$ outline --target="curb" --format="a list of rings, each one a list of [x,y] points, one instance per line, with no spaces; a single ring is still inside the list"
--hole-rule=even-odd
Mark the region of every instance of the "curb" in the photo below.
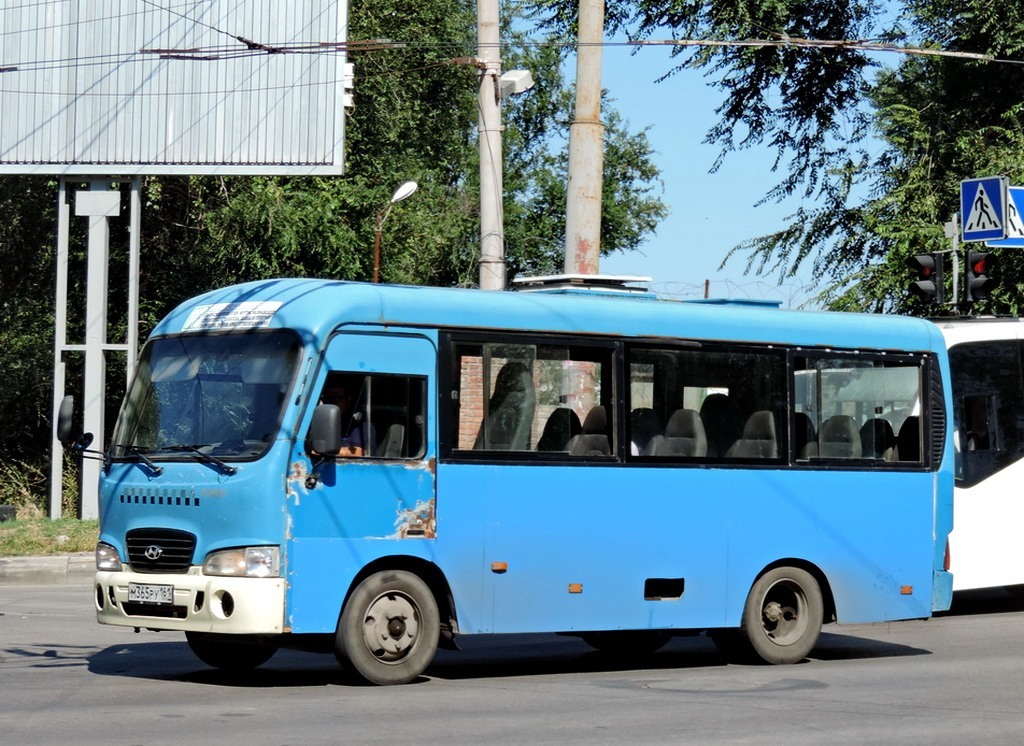
[[[0,585],[39,585],[90,584],[95,574],[95,560],[92,552],[57,556],[0,558]]]

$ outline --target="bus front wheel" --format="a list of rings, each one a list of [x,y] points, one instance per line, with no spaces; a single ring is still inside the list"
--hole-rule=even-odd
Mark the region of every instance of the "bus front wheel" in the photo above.
[[[431,590],[417,575],[404,571],[383,571],[369,576],[357,586],[346,603],[340,618],[335,640],[335,653],[342,665],[349,665],[364,679],[374,684],[387,685],[408,683],[420,675],[432,661],[439,641],[440,621],[438,606]]]
[[[820,634],[823,617],[823,598],[818,584],[811,574],[802,569],[790,567],[778,567],[767,572],[755,582],[745,604],[741,628],[742,636],[757,657],[770,664],[790,664],[800,662],[811,652]]]

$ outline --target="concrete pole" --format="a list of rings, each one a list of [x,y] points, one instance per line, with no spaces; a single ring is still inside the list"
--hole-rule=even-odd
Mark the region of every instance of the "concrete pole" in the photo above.
[[[58,412],[65,393],[66,368],[63,355],[67,338],[67,301],[70,219],[70,208],[67,198],[67,181],[61,176],[58,186],[57,217],[57,243],[55,309],[55,323],[52,416],[51,459],[49,518],[60,518],[62,514],[63,470],[63,447],[57,437]]]
[[[141,230],[141,177],[137,176],[131,179],[130,214],[130,224],[128,286],[128,295],[126,351],[127,362],[126,367],[127,380],[125,385],[130,385],[133,379],[139,351],[139,316],[140,282]]]
[[[120,192],[112,189],[110,179],[95,179],[90,182],[90,190],[76,192],[75,215],[88,218],[87,284],[86,305],[83,422],[85,432],[91,432],[95,436],[91,449],[104,451],[104,408],[106,365],[109,235],[108,218],[120,215]],[[82,465],[82,488],[80,518],[98,518],[98,490],[101,462],[95,459],[84,459]]]
[[[599,270],[604,127],[600,120],[601,108],[601,65],[603,34],[604,0],[581,0],[579,11],[575,115],[570,127],[566,223],[566,243],[565,270],[566,274],[597,274]]]
[[[480,224],[481,246],[479,284],[482,289],[503,290],[506,284],[503,219],[503,173],[499,84],[501,73],[499,21],[499,0],[477,0],[478,59],[480,68],[478,99],[479,114],[480,188]]]

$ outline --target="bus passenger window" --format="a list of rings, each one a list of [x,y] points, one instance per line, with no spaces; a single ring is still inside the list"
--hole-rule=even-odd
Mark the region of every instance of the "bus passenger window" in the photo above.
[[[915,359],[895,360],[888,358],[836,354],[815,358],[796,358],[794,380],[793,457],[799,461],[821,459],[892,463],[897,462],[922,463],[922,436],[919,425],[923,399],[922,372],[920,361]]]
[[[627,391],[631,413],[627,431],[633,457],[677,461],[699,460],[728,461],[756,458],[779,459],[781,443],[777,423],[784,421],[786,385],[784,356],[780,351],[749,346],[707,344],[699,346],[661,347],[636,346],[629,349]]]
[[[611,405],[612,345],[574,346],[522,342],[511,339],[507,341],[485,343],[468,341],[455,343],[452,363],[453,385],[451,400],[457,404],[448,411],[455,416],[443,424],[451,439],[451,450],[470,458],[534,459],[543,453],[542,460],[557,460],[557,454],[572,456],[613,453],[614,411]]]

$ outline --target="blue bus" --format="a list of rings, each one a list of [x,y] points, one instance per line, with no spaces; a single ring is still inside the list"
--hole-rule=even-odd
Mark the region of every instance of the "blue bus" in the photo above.
[[[810,655],[824,622],[859,623],[926,617],[950,605],[952,580],[946,564],[954,479],[948,366],[942,337],[932,323],[919,319],[784,310],[763,304],[666,301],[626,287],[541,283],[513,292],[385,286],[322,280],[280,279],[227,287],[184,302],[155,328],[144,348],[104,456],[94,602],[99,623],[182,632],[201,661],[228,670],[259,666],[283,646],[334,652],[341,664],[374,684],[401,684],[421,676],[439,647],[454,648],[460,634],[545,632],[576,635],[599,650],[653,651],[675,635],[706,632],[730,659],[793,663]]]

